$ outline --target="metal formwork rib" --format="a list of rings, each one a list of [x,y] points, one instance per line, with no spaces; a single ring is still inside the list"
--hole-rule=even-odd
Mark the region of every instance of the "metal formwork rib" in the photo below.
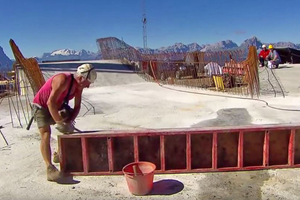
[[[157,167],[156,173],[171,173],[204,172],[231,171],[300,167],[300,125],[264,125],[262,126],[254,126],[219,128],[183,129],[149,130],[127,131],[119,131],[79,134],[58,136],[59,142],[61,171],[75,175],[105,175],[122,174],[122,167],[131,162],[146,161],[154,163]]]

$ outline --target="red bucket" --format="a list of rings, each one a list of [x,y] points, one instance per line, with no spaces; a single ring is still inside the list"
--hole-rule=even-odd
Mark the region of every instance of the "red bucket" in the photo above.
[[[152,163],[148,162],[134,162],[124,166],[122,170],[125,176],[128,187],[130,192],[135,195],[143,195],[147,194],[151,191],[153,186],[154,172],[156,168],[156,165]]]

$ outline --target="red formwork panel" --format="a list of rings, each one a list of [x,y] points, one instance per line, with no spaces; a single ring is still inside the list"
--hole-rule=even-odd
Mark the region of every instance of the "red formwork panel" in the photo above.
[[[232,171],[300,167],[300,125],[263,125],[238,127],[208,128],[169,129],[149,130],[113,131],[107,131],[92,133],[65,135],[58,136],[61,171],[75,175],[105,175],[122,174],[122,169],[127,163],[142,161],[148,161],[153,163],[157,166],[156,173],[175,173],[198,172]]]

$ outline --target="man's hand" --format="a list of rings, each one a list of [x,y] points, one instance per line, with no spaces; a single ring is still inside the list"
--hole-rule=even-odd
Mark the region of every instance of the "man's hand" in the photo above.
[[[62,119],[61,121],[66,123],[74,121],[73,115],[74,111],[72,108],[67,108],[69,109],[63,109],[59,111],[59,115],[63,118]]]
[[[56,129],[60,132],[64,134],[70,134],[74,132],[75,128],[74,123],[67,123],[63,122],[65,123],[58,123],[56,127]]]

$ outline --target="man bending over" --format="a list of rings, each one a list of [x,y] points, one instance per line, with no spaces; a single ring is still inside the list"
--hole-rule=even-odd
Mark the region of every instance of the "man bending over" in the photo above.
[[[37,123],[41,137],[40,150],[45,163],[47,168],[47,181],[57,181],[61,176],[61,175],[57,168],[52,164],[51,159],[51,153],[50,140],[51,130],[50,125],[57,124],[57,129],[63,132],[63,130],[67,131],[71,127],[73,122],[77,116],[80,110],[81,100],[82,96],[82,92],[84,88],[89,88],[90,84],[94,82],[97,78],[97,74],[95,70],[91,64],[82,64],[77,68],[77,73],[73,74],[69,73],[60,73],[55,75],[48,79],[35,96],[33,102],[37,107],[37,111],[35,115],[35,119]],[[73,99],[75,97],[74,109],[70,109],[73,111],[67,117],[63,117],[59,112],[65,107],[69,100]]]

